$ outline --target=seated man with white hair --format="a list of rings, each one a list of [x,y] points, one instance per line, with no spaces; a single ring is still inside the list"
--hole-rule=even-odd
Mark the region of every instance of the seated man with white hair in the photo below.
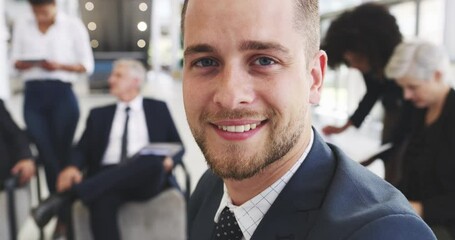
[[[439,239],[455,239],[455,126],[455,92],[450,83],[453,79],[450,70],[449,58],[443,49],[431,43],[423,41],[415,41],[399,44],[395,50],[386,68],[386,74],[388,78],[395,79],[404,91],[404,98],[410,100],[417,108],[412,117],[413,121],[412,128],[402,160],[402,178],[398,187],[404,194],[416,211],[433,229]]]
[[[146,76],[146,70],[140,61],[126,59],[116,60],[112,73],[109,78],[110,93],[118,99],[117,103],[92,109],[87,120],[85,130],[72,156],[71,163],[58,176],[57,187],[58,195],[52,195],[33,211],[33,217],[39,226],[45,226],[63,204],[79,199],[89,207],[91,228],[94,239],[106,239],[113,240],[120,239],[120,235],[117,220],[118,209],[127,202],[148,200],[157,195],[165,188],[169,186],[176,186],[177,183],[171,172],[172,168],[182,160],[183,149],[171,157],[164,157],[147,154],[137,154],[150,143],[163,142],[182,143],[169,111],[164,102],[141,97],[140,88]],[[82,171],[87,173],[83,178]]]

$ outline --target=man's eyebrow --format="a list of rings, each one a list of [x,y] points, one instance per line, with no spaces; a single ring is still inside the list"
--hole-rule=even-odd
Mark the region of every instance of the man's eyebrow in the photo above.
[[[241,43],[240,48],[239,46],[240,51],[255,50],[276,50],[283,53],[288,54],[289,52],[289,50],[285,47],[280,44],[272,42],[251,41],[250,41],[245,41]]]
[[[207,44],[197,44],[195,45],[191,45],[187,47],[184,51],[184,56],[186,56],[198,53],[211,53],[216,52],[215,48]]]

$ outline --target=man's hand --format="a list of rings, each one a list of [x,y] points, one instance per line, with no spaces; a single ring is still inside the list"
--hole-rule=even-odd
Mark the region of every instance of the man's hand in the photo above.
[[[165,172],[169,172],[173,169],[174,163],[171,157],[166,157],[163,161],[163,167],[165,171]]]
[[[423,206],[421,202],[415,201],[409,201],[411,205],[415,211],[419,216],[423,217]]]
[[[59,63],[54,61],[49,61],[47,60],[42,63],[41,67],[49,71],[63,70],[65,71],[81,73],[87,72],[86,71],[85,67],[81,64],[73,64],[68,65]]]
[[[62,68],[62,65],[54,61],[45,60],[41,65],[42,68],[48,71],[54,71],[58,70]]]
[[[11,173],[15,175],[20,173],[20,183],[21,185],[27,183],[34,175],[36,170],[34,161],[31,159],[22,159],[11,169]]]
[[[69,166],[64,169],[59,175],[57,181],[57,185],[56,187],[58,192],[62,192],[67,190],[71,188],[74,184],[80,183],[82,180],[82,174],[80,170],[77,167],[73,166]]]
[[[341,133],[351,126],[352,124],[352,122],[351,121],[347,121],[343,126],[339,127],[328,125],[330,126],[325,126],[322,130],[322,132],[326,135],[337,134]]]
[[[16,69],[21,70],[26,70],[31,68],[35,65],[33,63],[22,61],[16,61],[14,65]]]

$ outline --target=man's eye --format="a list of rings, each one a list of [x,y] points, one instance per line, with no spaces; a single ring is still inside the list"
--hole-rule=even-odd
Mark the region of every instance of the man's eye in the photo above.
[[[205,58],[201,59],[197,61],[196,61],[194,65],[198,67],[204,67],[217,66],[217,65],[216,61],[213,60],[209,58]]]
[[[266,57],[261,57],[257,59],[254,62],[255,64],[264,66],[269,65],[275,64],[276,63],[273,59]]]

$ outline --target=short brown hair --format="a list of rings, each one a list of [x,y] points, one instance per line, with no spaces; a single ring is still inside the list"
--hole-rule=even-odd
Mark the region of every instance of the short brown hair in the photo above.
[[[319,49],[320,40],[319,7],[319,0],[296,0],[296,7],[295,20],[294,24],[296,29],[302,32],[302,35],[309,40],[304,43],[308,56],[306,57],[312,57]],[[189,0],[185,0],[183,5],[181,17],[181,28],[182,36],[184,36],[184,24],[187,7]]]
[[[320,30],[319,7],[319,0],[297,0],[296,3],[297,6],[295,14],[295,28],[300,31],[301,31],[302,35],[306,38],[305,45],[307,53],[307,58],[312,58],[315,53],[319,50],[320,40]]]
[[[28,2],[32,5],[39,5],[50,4],[54,4],[57,2],[54,0],[28,0]]]

